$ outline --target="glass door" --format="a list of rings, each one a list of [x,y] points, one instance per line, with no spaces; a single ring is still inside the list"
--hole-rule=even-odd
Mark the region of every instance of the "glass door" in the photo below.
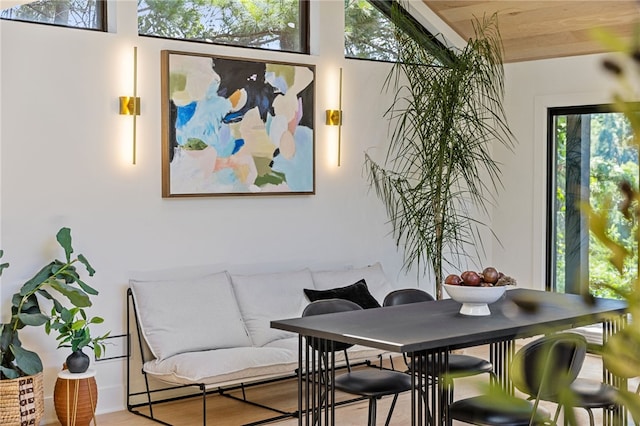
[[[627,182],[634,188],[638,189],[638,152],[631,142],[633,135],[629,122],[622,113],[613,111],[609,105],[588,106],[550,109],[548,120],[549,125],[548,134],[549,145],[548,168],[549,183],[548,189],[547,266],[547,290],[570,293],[580,293],[581,283],[588,283],[590,294],[603,297],[617,297],[614,289],[629,289],[638,272],[638,249],[633,237],[637,225],[625,219],[619,209],[623,197],[619,187],[622,182]],[[588,218],[581,207],[586,202],[596,210],[606,209],[608,213],[607,233],[609,237],[622,244],[632,255],[626,260],[623,275],[609,262],[610,250],[589,232]]]

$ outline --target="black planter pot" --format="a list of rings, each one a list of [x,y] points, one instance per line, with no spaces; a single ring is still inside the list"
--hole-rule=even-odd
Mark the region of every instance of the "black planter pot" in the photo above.
[[[80,348],[70,354],[66,359],[66,365],[68,369],[71,373],[82,373],[86,372],[90,364],[90,360],[89,356],[84,353]]]

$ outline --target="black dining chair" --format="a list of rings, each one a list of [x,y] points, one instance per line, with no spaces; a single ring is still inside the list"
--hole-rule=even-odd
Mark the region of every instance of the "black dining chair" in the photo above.
[[[571,382],[570,387],[571,407],[584,409],[588,414],[590,426],[595,426],[594,409],[612,410],[616,409],[617,392],[616,388],[608,384],[599,381],[581,378],[577,378]],[[543,399],[559,404],[559,394],[553,393],[548,395],[544,395]],[[524,387],[524,384],[519,385]],[[519,384],[513,383],[517,386]]]
[[[540,401],[575,402],[570,390],[570,385],[576,379],[585,358],[587,346],[585,337],[575,333],[559,333],[546,336],[529,343],[521,348],[515,355],[510,368],[510,372],[513,384],[520,391],[529,396],[528,400],[501,392],[489,393],[456,401],[450,405],[448,412],[451,419],[475,425],[520,426],[556,424],[564,403],[559,403],[552,420],[549,412],[539,405]]]
[[[469,355],[452,353],[448,356],[448,370],[444,376],[449,379],[450,399],[453,400],[453,379],[473,376],[486,373],[495,378],[492,363],[482,358]],[[386,296],[383,302],[383,306],[393,306],[430,301],[436,300],[430,294],[422,290],[415,288],[408,288],[392,291]],[[413,371],[413,361],[404,354],[409,373]],[[432,372],[427,371],[427,375],[431,378],[434,378]],[[426,361],[425,365],[431,365],[432,363]]]
[[[617,405],[617,389],[614,387],[605,383],[593,380],[579,378],[569,385],[573,395],[573,406],[579,408],[585,409],[589,417],[590,426],[595,426],[595,420],[593,410],[597,409],[610,410],[616,409]]]
[[[385,396],[394,395],[385,424],[389,424],[399,393],[411,390],[411,379],[407,374],[397,371],[367,367],[357,370],[352,370],[348,358],[347,349],[353,345],[337,342],[329,345],[312,338],[309,343],[315,351],[321,347],[332,348],[332,352],[343,351],[348,372],[336,376],[333,385],[334,389],[350,394],[364,397],[369,400],[368,426],[375,426],[376,422],[377,400]],[[311,302],[303,312],[303,317],[308,316],[357,310],[363,309],[354,302],[342,299],[328,299]],[[328,366],[327,360],[323,358],[324,367]]]

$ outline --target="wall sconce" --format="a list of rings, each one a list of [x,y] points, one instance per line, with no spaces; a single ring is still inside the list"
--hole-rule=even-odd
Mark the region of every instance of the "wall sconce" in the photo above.
[[[341,164],[341,138],[342,116],[342,68],[340,68],[339,79],[339,106],[337,110],[326,110],[326,125],[338,126],[338,143],[337,147],[338,152],[337,165],[340,166]]]
[[[136,165],[136,153],[137,149],[136,144],[136,136],[137,132],[136,125],[136,118],[140,113],[140,99],[137,95],[137,47],[134,45],[133,66],[133,96],[119,96],[120,104],[120,109],[119,111],[120,115],[131,115],[133,119],[133,126],[132,163]]]
[[[341,111],[339,110],[326,110],[326,124],[329,125],[341,125],[342,118],[341,115]]]

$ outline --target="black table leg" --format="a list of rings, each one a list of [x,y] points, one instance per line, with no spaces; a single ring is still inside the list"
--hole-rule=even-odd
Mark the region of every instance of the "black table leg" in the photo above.
[[[445,350],[434,349],[423,352],[417,352],[409,354],[412,360],[412,399],[411,403],[412,417],[412,425],[420,425],[439,426],[451,424],[448,413],[450,403],[451,387],[450,382],[447,378],[449,351]]]
[[[310,426],[335,425],[335,389],[331,385],[335,380],[335,365],[334,342],[316,338],[299,336],[298,383],[298,426]],[[302,342],[306,339],[306,345]]]
[[[426,403],[428,396],[428,389],[425,385],[424,380],[424,375],[416,372],[426,371],[423,358],[424,354],[420,352],[412,352],[408,354],[411,364],[411,372],[410,370],[412,387],[411,392],[411,422],[412,426],[422,426],[425,424],[431,424],[424,421],[423,423],[423,412],[427,404]]]
[[[298,351],[298,426],[303,426],[303,419],[307,417],[306,412],[307,406],[302,404],[304,399],[306,403],[307,398],[302,398],[309,395],[304,394],[303,383],[308,382],[308,369],[305,360],[308,360],[308,345],[303,344],[304,337],[299,334]],[[304,348],[305,353],[302,352]]]
[[[603,345],[605,345],[610,337],[624,328],[627,324],[627,315],[622,315],[603,322],[603,334],[602,332]],[[604,425],[609,426],[620,426],[627,424],[628,411],[623,407],[619,405],[611,410],[604,410]],[[628,382],[626,378],[616,376],[605,368],[603,364],[603,382],[619,389],[628,389]]]
[[[496,379],[498,380],[498,383],[491,383],[499,385],[502,389],[511,394],[514,394],[514,387],[510,377],[509,369],[515,353],[515,339],[508,339],[490,344],[490,360],[493,365]],[[491,380],[495,380],[492,376]]]

